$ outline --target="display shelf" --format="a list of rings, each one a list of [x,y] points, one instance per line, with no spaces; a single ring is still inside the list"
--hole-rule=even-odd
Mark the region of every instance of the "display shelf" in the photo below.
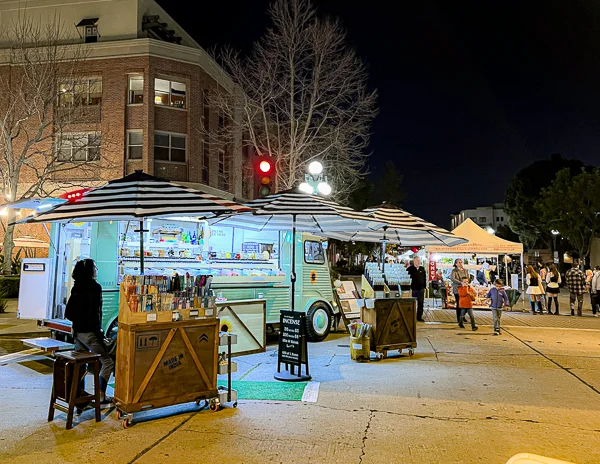
[[[144,242],[144,246],[148,248],[199,248],[203,247],[203,245],[183,243],[179,242]],[[121,247],[139,248],[141,242],[137,241],[131,242],[122,242]]]

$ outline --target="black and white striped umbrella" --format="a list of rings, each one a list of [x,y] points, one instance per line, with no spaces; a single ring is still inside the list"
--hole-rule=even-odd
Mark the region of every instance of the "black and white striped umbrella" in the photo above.
[[[390,205],[384,204],[378,207],[369,208],[362,211],[371,219],[386,224],[374,230],[369,230],[353,232],[335,232],[328,235],[332,238],[346,241],[377,242],[386,242],[408,247],[415,246],[438,245],[455,246],[468,241],[453,234],[453,233],[415,216],[402,209]]]
[[[253,213],[229,215],[211,220],[212,224],[258,231],[291,230],[310,232],[325,236],[335,231],[356,233],[362,231],[375,230],[385,224],[363,213],[317,196],[293,191],[289,191],[270,195],[261,199],[253,200],[245,205],[253,209]]]
[[[271,195],[248,203],[247,206],[253,208],[253,213],[238,214],[210,220],[213,224],[259,231],[272,231],[291,230],[293,239],[292,254],[291,287],[291,309],[294,310],[296,273],[295,274],[296,231],[310,232],[325,236],[336,231],[348,231],[354,233],[375,229],[385,225],[365,214],[317,196],[293,191],[289,191]]]
[[[64,203],[36,216],[27,218],[20,222],[86,222],[139,220],[150,217],[189,216],[208,218],[221,214],[251,212],[250,208],[238,203],[151,176],[140,171],[135,172],[121,179],[110,181],[105,185],[88,191],[75,201]]]

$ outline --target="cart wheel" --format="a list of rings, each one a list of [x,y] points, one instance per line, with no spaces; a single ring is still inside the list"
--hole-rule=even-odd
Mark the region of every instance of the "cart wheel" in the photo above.
[[[233,403],[233,407],[236,408],[237,408],[238,404],[237,401]]]
[[[402,349],[398,349],[398,353],[401,354],[402,354],[403,349],[402,351]]]
[[[116,413],[117,419],[117,420],[121,420],[123,417],[124,416],[121,410],[117,409]]]
[[[126,429],[130,428],[133,424],[133,420],[131,417],[127,417],[122,420],[122,425],[124,429]]]
[[[376,360],[379,361],[383,359],[383,354],[381,353],[376,353]]]
[[[214,399],[210,401],[210,410],[214,412],[219,411],[220,407],[220,405],[218,401]]]
[[[408,356],[412,356],[414,355],[414,351],[413,349],[409,349],[408,354],[410,355]]]

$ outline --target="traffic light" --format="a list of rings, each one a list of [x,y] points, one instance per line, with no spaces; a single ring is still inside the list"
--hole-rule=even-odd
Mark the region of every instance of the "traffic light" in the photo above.
[[[273,157],[267,156],[257,156],[254,163],[255,181],[254,183],[255,187],[255,198],[263,198],[275,192],[275,161]]]

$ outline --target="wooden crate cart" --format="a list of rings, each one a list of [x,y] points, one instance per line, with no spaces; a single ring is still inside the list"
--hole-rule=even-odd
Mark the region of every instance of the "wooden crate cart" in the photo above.
[[[126,428],[133,424],[133,414],[143,410],[168,406],[189,402],[207,402],[212,410],[218,410],[220,406],[219,392],[217,387],[219,334],[219,320],[213,317],[197,318],[198,310],[184,309],[176,311],[132,312],[127,303],[127,297],[122,285],[120,298],[119,319],[119,330],[117,342],[115,401],[118,417],[123,420],[123,426]],[[174,316],[184,320],[173,321]]]
[[[387,358],[387,352],[397,350],[400,354],[403,349],[408,349],[408,354],[412,356],[417,345],[416,334],[416,299],[410,298],[386,298],[384,299],[374,299],[374,308],[362,307],[361,311],[362,321],[372,325],[371,342],[371,351],[377,352],[377,359]]]

